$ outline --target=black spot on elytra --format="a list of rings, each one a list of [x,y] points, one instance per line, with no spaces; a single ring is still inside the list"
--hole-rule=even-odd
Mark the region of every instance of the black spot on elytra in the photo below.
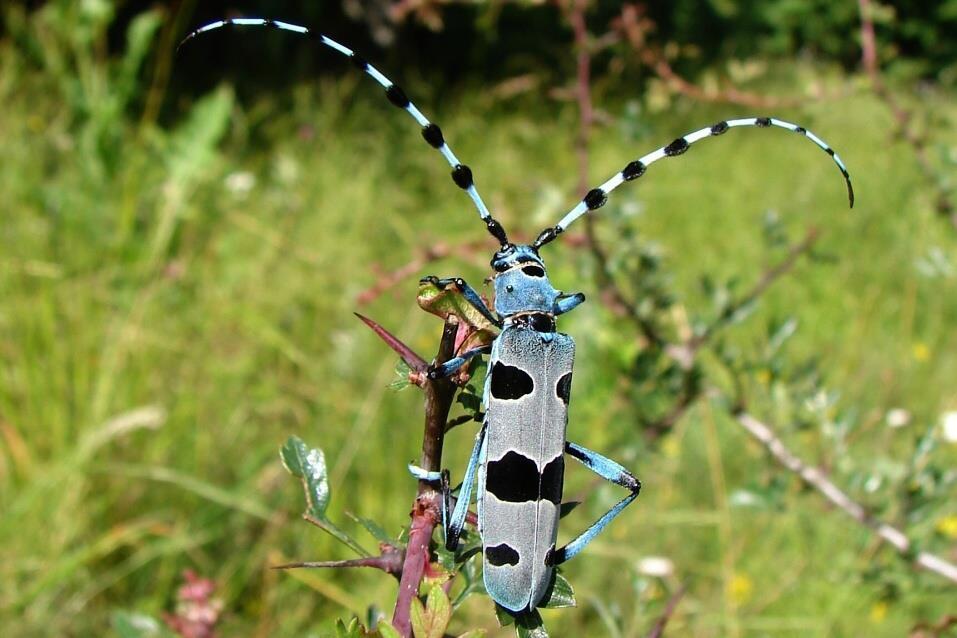
[[[525,274],[532,277],[545,277],[545,271],[542,267],[535,265],[524,266],[521,270]]]
[[[587,193],[583,200],[589,210],[594,210],[601,207],[606,203],[607,199],[606,193],[601,188],[595,188]]]
[[[689,148],[689,144],[684,137],[676,139],[664,148],[665,155],[670,157],[679,155],[683,153]]]
[[[534,388],[534,382],[529,374],[517,367],[506,365],[500,362],[496,362],[491,373],[491,394],[494,398],[502,400],[516,400],[533,392]]]
[[[519,561],[519,556],[518,552],[507,544],[499,544],[501,545],[485,547],[485,558],[492,566],[517,565]]]
[[[560,507],[561,502],[563,485],[564,459],[561,454],[547,464],[541,474],[540,497],[543,500],[547,500]]]
[[[534,461],[514,451],[509,451],[505,456],[498,460],[488,462],[486,469],[486,490],[500,501],[518,503],[538,500],[540,475]]]
[[[572,377],[572,373],[568,372],[559,379],[556,386],[556,395],[567,405],[569,401]]]
[[[633,180],[641,176],[645,173],[646,167],[644,163],[636,160],[629,163],[622,171],[622,176],[624,180],[629,181]]]

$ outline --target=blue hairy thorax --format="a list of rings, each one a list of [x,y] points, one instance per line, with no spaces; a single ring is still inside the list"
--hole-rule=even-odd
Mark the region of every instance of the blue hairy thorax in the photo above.
[[[548,279],[544,264],[536,250],[530,246],[508,244],[494,255],[491,264],[495,272],[494,279],[495,296],[494,309],[502,318],[524,313],[537,313],[556,314],[556,304],[562,293],[554,288]]]

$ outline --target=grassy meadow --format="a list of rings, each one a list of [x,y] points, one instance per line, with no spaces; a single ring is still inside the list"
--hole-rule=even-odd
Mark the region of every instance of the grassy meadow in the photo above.
[[[9,40],[0,49],[0,531],[0,625],[5,636],[111,636],[111,617],[120,610],[157,616],[170,609],[186,567],[214,580],[224,604],[223,636],[323,636],[338,617],[391,609],[397,583],[379,572],[275,572],[268,567],[284,561],[350,558],[346,549],[300,520],[301,490],[280,465],[277,449],[291,434],[324,449],[330,466],[333,520],[362,537],[346,512],[377,519],[391,534],[406,524],[416,485],[405,469],[421,447],[421,397],[415,390],[392,391],[396,358],[351,313],[362,311],[425,353],[433,353],[442,324],[414,304],[419,275],[461,276],[479,286],[494,248],[467,199],[449,180],[447,166],[365,78],[326,78],[240,101],[227,82],[195,94],[162,96],[178,105],[168,122],[130,106],[143,89],[118,61],[111,66],[41,67]],[[802,261],[725,340],[745,352],[760,350],[769,318],[793,315],[799,328],[787,347],[796,359],[815,356],[836,409],[855,414],[853,430],[838,448],[822,423],[795,430],[776,420],[774,388],[755,388],[753,409],[810,463],[825,465],[852,495],[913,535],[920,547],[954,560],[957,554],[957,493],[902,515],[908,487],[895,481],[914,457],[915,439],[931,432],[936,463],[954,472],[957,444],[943,439],[941,416],[957,406],[957,230],[933,211],[933,192],[907,145],[891,137],[892,117],[859,79],[804,62],[755,84],[754,90],[793,94],[815,77],[836,97],[773,113],[809,127],[839,151],[854,179],[858,205],[849,212],[839,172],[814,145],[779,130],[736,130],[661,165],[610,197],[619,212],[595,223],[607,244],[627,226],[658,246],[679,298],[674,313],[707,313],[709,300],[697,283],[702,274],[751,282],[773,258],[761,238],[764,214],[774,211],[794,238],[812,224],[821,230],[820,261]],[[599,302],[590,255],[559,240],[542,251],[556,286],[590,298],[560,323],[579,342],[568,438],[622,461],[643,480],[643,495],[565,573],[577,589],[579,608],[542,613],[554,636],[644,636],[678,585],[688,587],[668,630],[674,636],[902,636],[915,624],[956,610],[953,584],[920,572],[774,464],[714,402],[702,399],[659,443],[646,445],[622,388],[635,334]],[[407,88],[472,168],[485,200],[514,236],[530,238],[576,202],[575,107],[532,93],[502,99],[478,84],[438,99],[414,79]],[[673,98],[659,107],[605,84],[594,99],[613,121],[593,133],[590,181],[598,184],[630,160],[694,128],[751,110]],[[901,97],[934,113],[931,158],[952,167],[957,151],[957,103],[952,92],[930,91]],[[488,245],[428,264],[366,306],[357,296],[437,241],[454,247],[485,240]],[[478,626],[502,637],[487,597],[473,597],[453,616],[452,634]],[[620,496],[619,488],[600,486],[566,522],[565,535],[583,528]],[[447,438],[447,464],[460,477],[475,434],[467,424]],[[780,491],[779,506],[758,506],[742,496],[773,482]],[[593,484],[586,472],[572,467],[565,493],[578,494]],[[649,574],[647,557],[666,557],[674,569],[662,578]],[[898,407],[911,414],[906,427],[889,428],[884,415]]]

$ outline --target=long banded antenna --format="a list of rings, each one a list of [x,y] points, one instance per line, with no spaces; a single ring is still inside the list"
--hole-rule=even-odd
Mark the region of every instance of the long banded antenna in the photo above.
[[[451,176],[455,184],[469,195],[488,230],[504,247],[508,242],[504,228],[491,215],[475,186],[471,169],[466,165],[461,163],[446,142],[439,126],[428,120],[408,98],[403,90],[353,50],[322,34],[309,28],[277,20],[258,18],[236,18],[216,21],[196,29],[185,36],[178,46],[177,51],[186,43],[197,36],[224,27],[267,27],[307,36],[350,59],[353,65],[371,77],[385,89],[386,96],[390,103],[404,110],[412,116],[421,127],[422,136],[428,144],[439,151],[452,168]]]
[[[608,193],[626,182],[634,180],[644,175],[648,166],[661,159],[681,155],[695,142],[709,137],[721,135],[735,127],[779,127],[803,135],[832,157],[846,181],[850,207],[854,205],[854,193],[849,174],[843,162],[831,147],[813,133],[801,126],[774,118],[766,117],[753,117],[722,121],[712,126],[698,130],[676,139],[671,143],[633,161],[604,183],[588,192],[579,203],[564,216],[556,226],[545,229],[538,237],[533,245],[537,249],[553,240],[578,218],[591,211],[598,209],[606,203]]]

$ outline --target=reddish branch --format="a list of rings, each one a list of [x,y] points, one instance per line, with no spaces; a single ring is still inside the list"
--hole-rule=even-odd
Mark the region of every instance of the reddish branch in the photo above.
[[[670,619],[673,615],[679,602],[686,592],[686,586],[682,585],[670,598],[663,612],[656,622],[646,638],[661,638],[664,634],[665,629]]]
[[[376,556],[371,556],[354,559],[331,561],[308,561],[296,562],[273,566],[272,569],[281,570],[303,568],[346,568],[369,567],[384,571],[398,578],[400,577],[404,560],[404,551],[390,544],[380,543],[380,554]]]
[[[440,519],[440,506],[441,496],[430,483],[420,480],[417,495],[411,514],[412,520],[392,623],[402,636],[411,637],[411,625],[410,612],[412,600],[417,596],[420,583],[430,559],[430,544],[433,532]],[[425,394],[425,418],[422,453],[420,467],[429,472],[438,472],[441,468],[441,457],[446,426],[456,388],[449,378],[431,380],[425,377],[421,386]],[[435,363],[440,365],[454,356],[454,346],[459,322],[451,316],[445,324]]]
[[[654,29],[654,23],[643,15],[643,8],[634,4],[626,4],[622,9],[621,15],[612,22],[612,28],[617,32],[621,33],[644,65],[657,75],[672,90],[698,101],[728,103],[762,109],[792,107],[801,104],[806,100],[771,97],[744,91],[731,87],[720,90],[705,90],[679,75],[672,67],[659,47],[652,46],[645,37],[647,33]]]

